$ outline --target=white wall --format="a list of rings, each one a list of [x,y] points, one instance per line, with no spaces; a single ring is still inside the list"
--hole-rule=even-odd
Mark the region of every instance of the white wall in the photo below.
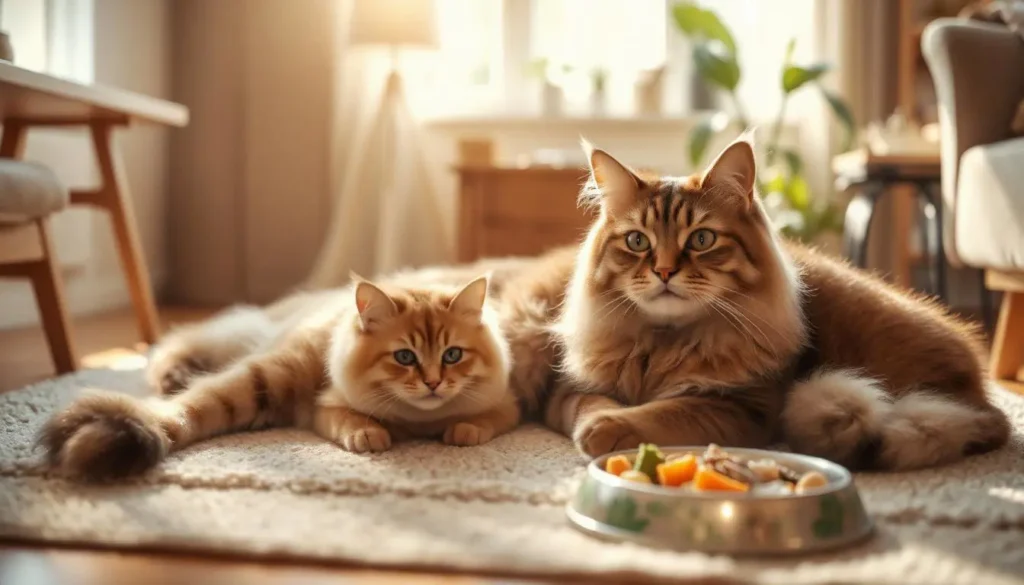
[[[94,82],[160,97],[170,97],[170,6],[174,0],[94,0]],[[59,252],[65,251],[64,274],[68,302],[73,315],[79,316],[130,304],[108,219],[99,211],[74,209],[70,212],[85,217],[81,219],[64,218],[55,226]],[[121,130],[117,138],[124,157],[143,245],[154,285],[160,291],[166,276],[166,211],[168,191],[168,129],[149,126],[137,126]],[[47,161],[65,181],[86,187],[95,177],[87,135],[81,132],[48,131],[44,133],[31,132],[25,157]],[[30,286],[27,282],[11,280],[0,282],[0,328],[38,324],[38,315]],[[54,154],[59,147],[61,156]]]

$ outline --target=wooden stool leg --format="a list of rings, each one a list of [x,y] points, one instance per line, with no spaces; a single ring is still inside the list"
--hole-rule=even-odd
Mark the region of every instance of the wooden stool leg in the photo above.
[[[148,343],[154,343],[159,336],[159,321],[150,284],[149,274],[136,225],[131,197],[126,176],[120,156],[113,143],[112,136],[112,124],[97,123],[91,126],[91,133],[102,180],[103,205],[110,214],[116,237],[118,250],[135,310],[142,338]]]
[[[992,377],[998,380],[1016,381],[1020,367],[1024,364],[1024,292],[1005,291],[993,341],[990,368]]]
[[[16,121],[8,120],[4,122],[2,139],[0,137],[0,157],[19,159],[23,154],[25,143],[26,127],[22,124]]]
[[[48,223],[45,219],[36,222],[38,227],[44,253],[43,258],[27,268],[27,273],[31,280],[45,333],[56,369],[61,374],[76,370],[76,354],[71,336],[69,316],[64,302],[65,297],[58,262],[53,253],[53,246]]]

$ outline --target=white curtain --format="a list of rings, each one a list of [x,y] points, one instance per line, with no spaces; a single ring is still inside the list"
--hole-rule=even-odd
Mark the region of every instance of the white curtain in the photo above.
[[[454,219],[441,203],[436,186],[440,163],[430,158],[430,146],[419,122],[409,109],[399,76],[389,76],[393,56],[370,49],[351,47],[348,42],[351,0],[336,3],[337,42],[332,151],[331,186],[334,204],[325,241],[306,283],[310,287],[332,287],[347,282],[350,271],[369,276],[402,268],[450,262],[454,256],[452,240]]]

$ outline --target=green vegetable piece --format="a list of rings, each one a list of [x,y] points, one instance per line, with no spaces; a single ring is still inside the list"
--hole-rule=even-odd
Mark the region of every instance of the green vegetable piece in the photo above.
[[[657,483],[657,465],[665,462],[665,457],[655,444],[640,444],[637,456],[634,463],[634,470],[639,471],[647,475],[651,478],[652,482]]]

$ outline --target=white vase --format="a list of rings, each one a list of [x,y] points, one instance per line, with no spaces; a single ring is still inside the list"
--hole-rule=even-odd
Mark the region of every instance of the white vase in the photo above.
[[[545,81],[542,90],[542,102],[541,107],[543,116],[561,116],[563,108],[564,94],[562,88],[554,84],[549,81]]]
[[[591,94],[590,98],[591,106],[591,114],[596,117],[604,116],[607,111],[607,105],[608,97],[606,89],[594,89]]]

